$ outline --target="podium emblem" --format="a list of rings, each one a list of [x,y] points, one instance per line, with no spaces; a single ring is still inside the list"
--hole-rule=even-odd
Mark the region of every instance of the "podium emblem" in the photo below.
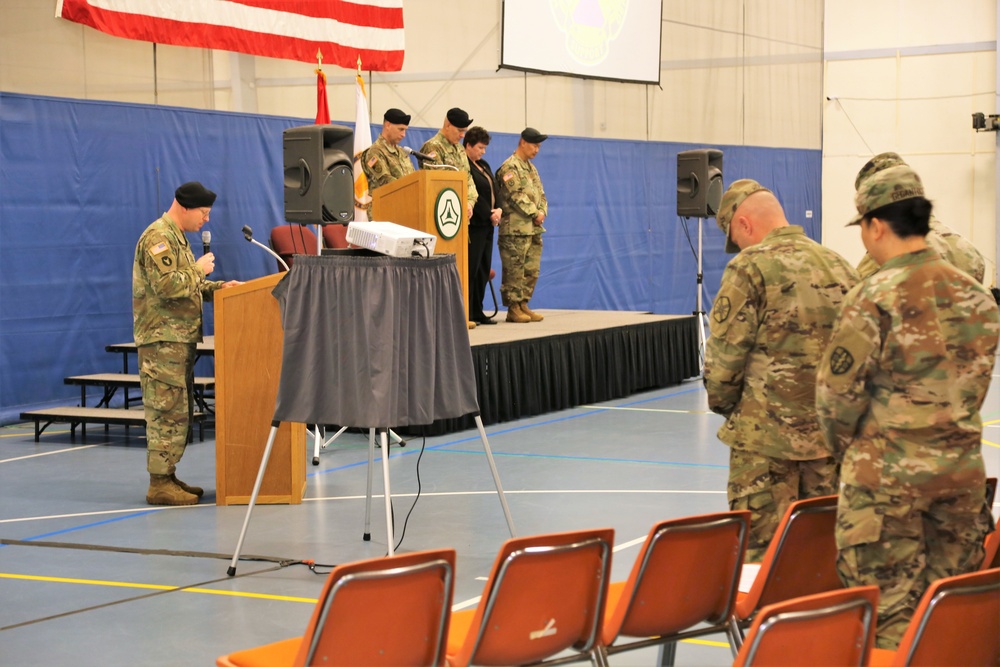
[[[434,219],[439,236],[446,241],[455,237],[460,229],[462,218],[462,212],[461,199],[455,190],[451,188],[444,188],[439,193],[436,200],[434,212]]]

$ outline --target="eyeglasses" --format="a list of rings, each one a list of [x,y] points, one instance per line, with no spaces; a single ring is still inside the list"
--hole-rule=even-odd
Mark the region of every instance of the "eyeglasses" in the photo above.
[[[211,208],[207,208],[201,207],[203,208],[191,209],[188,210],[195,210],[201,213],[202,217],[206,220],[209,219]]]

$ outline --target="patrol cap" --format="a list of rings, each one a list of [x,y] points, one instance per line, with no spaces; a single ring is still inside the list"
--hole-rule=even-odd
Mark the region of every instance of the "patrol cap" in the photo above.
[[[855,204],[859,214],[849,222],[847,226],[860,224],[865,215],[883,206],[896,202],[918,197],[924,197],[924,189],[920,178],[912,168],[904,164],[884,169],[873,174],[863,181],[855,196]]]
[[[389,108],[384,115],[384,121],[394,124],[408,126],[411,120],[411,116],[396,108]]]
[[[749,196],[758,192],[772,192],[753,179],[740,179],[731,184],[722,197],[716,217],[717,224],[727,237],[726,253],[734,254],[740,251],[739,246],[731,240],[730,227],[732,219],[737,209]]]
[[[867,162],[858,173],[855,182],[855,190],[858,190],[862,181],[868,177],[878,172],[891,167],[906,164],[902,157],[898,154],[894,152],[884,152],[877,155]]]
[[[182,208],[191,209],[205,207],[211,207],[217,198],[217,194],[205,188],[200,182],[193,181],[185,183],[177,188],[175,192],[175,199]]]
[[[449,109],[446,115],[447,120],[456,128],[464,129],[470,126],[473,120],[469,117],[468,113],[458,107]]]
[[[520,134],[521,139],[529,143],[536,144],[540,144],[548,138],[548,135],[540,133],[539,131],[531,127],[526,127]]]

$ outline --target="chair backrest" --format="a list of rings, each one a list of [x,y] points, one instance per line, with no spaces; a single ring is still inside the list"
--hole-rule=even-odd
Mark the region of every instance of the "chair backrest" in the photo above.
[[[762,608],[750,628],[733,665],[737,667],[760,665],[797,667],[802,665],[847,666],[861,667],[866,664],[874,641],[879,589],[875,585],[832,591],[790,599]]]
[[[312,230],[303,225],[292,224],[279,226],[272,229],[270,235],[270,244],[272,249],[291,267],[293,263],[293,255],[317,255],[317,237]],[[279,272],[285,269],[278,263]]]
[[[349,245],[346,239],[347,231],[347,225],[339,224],[328,224],[322,226],[322,231],[325,248],[341,249],[348,248]]]
[[[750,511],[733,511],[663,521],[654,525],[641,548],[617,603],[606,618],[602,638],[603,645],[609,646],[620,636],[649,638],[675,634],[701,623],[715,624],[724,623],[732,612],[748,537]]]
[[[302,640],[294,665],[386,666],[407,664],[420,665],[443,665],[453,589],[455,552],[452,548],[361,561],[336,567],[330,574]],[[387,621],[394,617],[401,620],[397,623]]]
[[[736,615],[739,620],[749,619],[755,611],[764,606],[792,598],[839,589],[843,586],[836,569],[837,549],[834,532],[836,520],[837,496],[825,496],[792,502],[778,526],[774,537],[769,545],[756,578],[746,595],[737,601]]]
[[[457,653],[449,658],[449,665],[522,665],[543,660],[571,648],[583,653],[589,652],[594,646],[603,621],[604,598],[608,581],[614,533],[612,528],[555,533],[509,539],[500,549],[471,622],[470,629]]]
[[[958,665],[971,666],[1000,664],[1000,567],[936,580],[925,592],[896,651],[894,665]]]
[[[986,535],[984,542],[984,558],[980,570],[984,570],[996,568],[1000,568],[1000,530],[995,530]]]

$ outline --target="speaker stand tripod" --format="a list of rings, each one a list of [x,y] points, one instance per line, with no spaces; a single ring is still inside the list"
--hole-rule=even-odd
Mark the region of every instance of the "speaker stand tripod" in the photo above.
[[[699,371],[703,375],[705,359],[707,319],[703,304],[704,277],[703,272],[703,225],[705,218],[698,216],[698,238],[696,258],[697,262],[696,309],[693,314],[697,317],[699,361]]]
[[[325,429],[319,424],[313,425],[314,429],[311,434],[313,436],[314,446],[312,463],[315,467],[319,465],[320,450],[325,449],[350,428],[346,426],[341,427],[334,435],[329,438],[325,438]],[[389,438],[393,440],[395,444],[401,447],[406,447],[406,441],[397,434],[392,429],[388,429]]]

